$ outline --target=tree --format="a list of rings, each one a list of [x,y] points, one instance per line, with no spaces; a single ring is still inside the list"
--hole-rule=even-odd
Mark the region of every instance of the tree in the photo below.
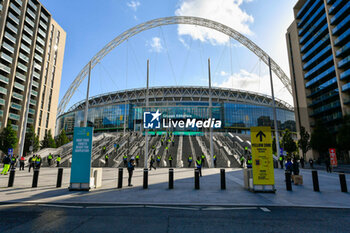
[[[310,148],[310,135],[303,126],[301,126],[300,131],[300,139],[298,141],[298,146],[302,151],[304,160],[307,152]]]
[[[24,153],[28,153],[30,152],[29,150],[30,146],[33,146],[33,152],[35,152],[39,150],[40,149],[40,145],[39,138],[35,133],[34,127],[32,125],[29,127],[29,131],[26,133],[25,138],[24,149]]]
[[[52,136],[51,131],[50,129],[47,134],[45,134],[44,138],[41,142],[41,147],[42,149],[47,148],[56,148],[56,144],[55,141]]]
[[[12,128],[11,122],[10,120],[7,124],[7,125],[2,131],[0,134],[0,149],[3,153],[7,154],[8,153],[8,149],[13,148],[11,149],[16,149],[18,145],[18,140],[16,131]]]
[[[317,122],[315,127],[311,135],[310,145],[314,150],[318,151],[321,159],[324,159],[327,153],[328,153],[328,149],[334,146],[334,141],[333,137],[329,131],[325,126],[318,122]]]
[[[55,140],[56,142],[56,146],[59,147],[66,144],[70,142],[67,136],[66,135],[65,131],[63,128],[62,130],[58,136],[57,136]]]
[[[289,129],[286,129],[284,132],[282,139],[282,143],[281,143],[283,148],[287,153],[288,156],[292,155],[290,154],[296,151],[297,147],[295,142],[292,137],[292,135]]]

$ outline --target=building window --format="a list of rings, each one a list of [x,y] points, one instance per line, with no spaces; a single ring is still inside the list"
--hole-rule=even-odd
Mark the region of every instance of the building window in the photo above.
[[[45,93],[45,85],[44,88],[42,95],[41,104],[41,109],[45,108],[44,107]]]
[[[50,92],[48,106],[48,111],[50,111],[51,107],[52,93],[52,89],[50,89]]]
[[[40,110],[39,121],[39,126],[41,126],[42,116],[43,112],[41,111]],[[40,128],[39,127],[38,132],[40,132]]]
[[[49,125],[49,115],[51,114],[47,113],[46,126],[47,129]]]

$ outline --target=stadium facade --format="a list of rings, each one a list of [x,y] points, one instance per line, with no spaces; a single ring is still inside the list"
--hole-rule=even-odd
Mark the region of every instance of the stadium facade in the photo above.
[[[251,126],[271,126],[273,129],[273,118],[272,101],[271,97],[261,94],[239,90],[219,88],[212,88],[212,115],[210,118],[209,103],[209,87],[154,87],[149,89],[149,107],[146,109],[145,105],[146,101],[146,88],[138,89],[126,90],[94,96],[89,99],[88,126],[94,127],[95,132],[103,132],[124,131],[124,123],[127,131],[143,131],[144,112],[159,112],[161,124],[157,129],[150,129],[151,132],[161,132],[171,129],[172,131],[186,133],[198,133],[208,129],[205,127],[198,127],[198,121],[205,124],[209,120],[213,120],[214,132],[229,132],[249,134]],[[79,127],[83,125],[85,104],[84,100],[72,106],[66,113],[60,115],[57,119],[56,135],[63,129],[69,134],[73,133],[74,127]],[[280,100],[276,100],[278,129],[281,131],[287,128],[294,132],[296,131],[293,107]],[[183,126],[180,122],[188,122],[190,127]],[[197,124],[191,124],[195,119]]]

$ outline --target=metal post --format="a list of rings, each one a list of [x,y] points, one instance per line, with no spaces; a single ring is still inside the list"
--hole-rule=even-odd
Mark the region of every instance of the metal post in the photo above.
[[[29,110],[30,100],[31,98],[32,86],[34,74],[35,66],[36,65],[34,61],[33,63],[31,77],[29,85],[29,91],[27,97],[26,109],[23,122],[22,125],[22,133],[21,137],[20,148],[19,155],[22,156],[23,154],[24,149],[25,137],[27,125]]]
[[[37,187],[38,183],[39,169],[34,169],[33,178],[32,183],[32,187],[35,188]]]
[[[122,188],[123,178],[123,168],[119,168],[118,181],[118,188]]]
[[[89,65],[88,82],[87,88],[86,99],[85,103],[84,120],[84,127],[87,127],[88,112],[89,98],[90,81],[91,77],[91,71],[92,65],[90,60]]]
[[[319,192],[320,191],[319,186],[318,175],[317,170],[313,170],[312,172],[313,186],[315,192]]]
[[[169,189],[173,189],[174,187],[174,169],[170,168],[169,171]]]
[[[341,188],[341,192],[346,192],[348,191],[347,188],[346,178],[344,173],[339,173],[339,177]]]
[[[58,188],[62,186],[62,180],[63,172],[63,168],[58,168],[58,172],[57,179],[56,187]]]
[[[15,176],[15,168],[11,168],[10,173],[9,179],[8,182],[8,187],[13,187]]]
[[[145,149],[144,164],[144,168],[147,169],[148,155],[148,129],[145,129]],[[146,98],[146,107],[145,111],[147,111],[149,106],[149,60],[147,60],[147,81]]]
[[[148,170],[146,167],[144,170],[143,185],[143,189],[147,189],[148,187]]]
[[[200,189],[200,184],[199,181],[200,183],[199,176],[199,170],[197,169],[195,169],[195,189],[198,190]]]
[[[279,137],[277,121],[276,107],[275,100],[273,84],[272,73],[271,64],[271,60],[269,56],[268,60],[270,76],[271,91],[272,95],[273,105],[274,125],[275,131],[276,142],[277,158],[281,157],[280,156],[280,152]]]
[[[126,113],[127,103],[125,100],[125,104],[124,117],[124,124],[123,135],[125,135],[126,129]]]
[[[225,169],[220,169],[221,181],[221,189],[224,190],[226,189],[226,184],[225,173]]]
[[[209,86],[209,114],[210,124],[212,120],[212,99],[211,82],[211,78],[210,61],[210,57],[208,60],[208,68]],[[214,162],[213,155],[214,157],[213,146],[213,129],[214,128],[210,127],[210,157],[211,161],[208,167],[214,167]]]
[[[286,171],[285,174],[286,186],[286,190],[288,191],[292,191],[291,178],[291,173],[288,171]]]

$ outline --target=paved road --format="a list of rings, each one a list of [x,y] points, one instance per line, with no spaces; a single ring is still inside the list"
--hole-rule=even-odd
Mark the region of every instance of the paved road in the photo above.
[[[350,210],[340,209],[310,208],[262,207],[219,207],[191,206],[111,206],[46,206],[42,205],[8,206],[1,205],[0,210],[0,228],[2,233],[9,232],[103,232],[153,232],[250,232],[349,232],[350,224]]]

